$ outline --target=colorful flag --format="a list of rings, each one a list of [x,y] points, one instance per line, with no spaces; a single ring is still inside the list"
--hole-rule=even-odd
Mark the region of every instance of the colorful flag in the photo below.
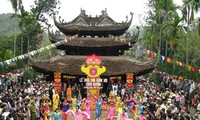
[[[2,62],[0,62],[0,65],[3,66],[4,66],[4,63]]]
[[[188,70],[190,71],[192,67],[193,66],[188,66]]]

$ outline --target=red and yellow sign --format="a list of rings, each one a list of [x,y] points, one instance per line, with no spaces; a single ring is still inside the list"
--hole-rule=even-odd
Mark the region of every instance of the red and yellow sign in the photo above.
[[[88,88],[87,89],[87,93],[92,94],[89,96],[87,96],[91,98],[94,95],[98,97],[99,95],[101,84],[101,82],[98,82],[96,79],[100,78],[100,75],[106,71],[106,67],[104,66],[101,67],[100,64],[101,64],[101,60],[100,56],[96,56],[95,54],[92,55],[87,57],[86,60],[86,65],[82,65],[81,67],[81,71],[85,73],[87,75],[88,81],[87,80],[86,84]]]
[[[55,88],[58,92],[59,94],[61,91],[61,73],[59,72],[54,72],[54,86]]]
[[[92,56],[88,56],[86,59],[86,62],[87,66],[83,65],[82,64],[81,71],[84,72],[88,77],[89,78],[99,78],[101,74],[105,72],[106,70],[105,66],[100,67],[101,61],[101,60],[100,56],[96,56],[94,53]]]
[[[134,75],[133,73],[127,73],[126,76],[126,83],[127,87],[132,88],[133,87],[133,83]]]

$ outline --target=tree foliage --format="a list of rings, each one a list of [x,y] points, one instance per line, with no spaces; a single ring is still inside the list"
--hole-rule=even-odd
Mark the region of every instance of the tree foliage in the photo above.
[[[199,29],[200,23],[200,18],[195,19],[195,12],[199,14],[199,10],[200,0],[185,0],[183,6],[178,6],[174,4],[173,0],[149,0],[149,4],[148,4],[150,8],[148,16],[146,20],[147,24],[142,41],[145,46],[151,50],[155,51],[161,50],[161,54],[165,56],[165,57],[169,57],[176,61],[176,60],[186,64],[185,68],[178,67],[175,62],[172,64],[167,63],[162,61],[158,63],[158,70],[169,72],[170,74],[174,74],[198,80],[200,76],[196,70],[194,73],[188,70],[188,65],[194,66],[195,68],[199,68],[200,62],[199,64],[200,55],[199,57],[200,47],[199,49],[200,36],[198,35],[200,28]],[[187,51],[188,53],[188,57],[189,61],[188,64],[184,62],[187,57]],[[177,11],[181,11],[182,14],[178,14]],[[158,43],[161,42],[161,44]]]
[[[58,0],[35,0],[35,5],[31,6],[31,12],[36,15],[36,20],[37,20],[41,22],[46,24],[46,25],[50,24],[48,22],[48,17],[52,17],[57,14],[58,14],[58,11],[57,10],[61,7],[57,7],[60,5],[60,1]]]

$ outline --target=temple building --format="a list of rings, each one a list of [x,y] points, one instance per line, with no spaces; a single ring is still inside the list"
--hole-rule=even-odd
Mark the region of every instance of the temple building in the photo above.
[[[73,79],[73,81],[80,82],[80,78],[87,78],[87,75],[81,71],[81,66],[85,64],[86,58],[94,54],[101,57],[101,66],[106,66],[106,71],[100,75],[100,77],[108,80],[108,82],[104,83],[103,87],[108,85],[111,82],[119,82],[126,83],[127,75],[128,73],[132,73],[133,81],[136,76],[139,76],[150,72],[154,69],[154,65],[150,62],[140,62],[133,58],[123,55],[125,50],[129,50],[131,48],[130,44],[120,42],[113,39],[113,37],[119,37],[123,36],[127,41],[129,43],[134,44],[137,42],[140,30],[138,27],[138,32],[132,35],[126,32],[130,26],[132,22],[133,17],[133,13],[130,13],[131,18],[123,22],[119,23],[113,20],[108,14],[106,9],[101,11],[101,15],[93,17],[86,14],[85,10],[81,10],[80,14],[73,20],[69,22],[65,22],[59,18],[59,20],[54,17],[54,22],[59,31],[54,32],[49,29],[48,33],[50,41],[53,43],[63,40],[69,37],[74,35],[78,35],[78,36],[64,44],[58,45],[57,49],[64,51],[66,55],[57,55],[57,56],[45,61],[39,61],[31,59],[30,60],[33,68],[39,72],[41,72],[50,76],[48,79],[53,80],[54,78],[53,76],[55,72],[61,72],[61,81],[65,82]]]

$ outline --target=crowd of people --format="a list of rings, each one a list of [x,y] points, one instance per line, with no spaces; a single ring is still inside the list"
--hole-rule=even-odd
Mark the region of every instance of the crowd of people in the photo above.
[[[184,80],[180,77],[168,75],[167,73],[160,73],[160,81],[158,86],[143,76],[138,77],[136,82],[132,88],[128,88],[126,85],[119,82],[109,83],[109,85],[106,92],[101,92],[101,96],[96,96],[86,92],[83,85],[77,83],[73,84],[67,84],[66,88],[62,87],[61,92],[55,89],[52,83],[38,79],[28,81],[24,83],[23,78],[23,71],[17,70],[15,72],[0,76],[0,120],[47,120],[51,119],[60,120],[67,120],[69,116],[73,116],[72,119],[81,120],[84,118],[88,120],[91,119],[90,114],[93,109],[97,120],[102,120],[102,110],[108,114],[106,119],[111,120],[130,120],[128,119],[137,120],[200,120],[200,83],[192,82],[188,80]]]

